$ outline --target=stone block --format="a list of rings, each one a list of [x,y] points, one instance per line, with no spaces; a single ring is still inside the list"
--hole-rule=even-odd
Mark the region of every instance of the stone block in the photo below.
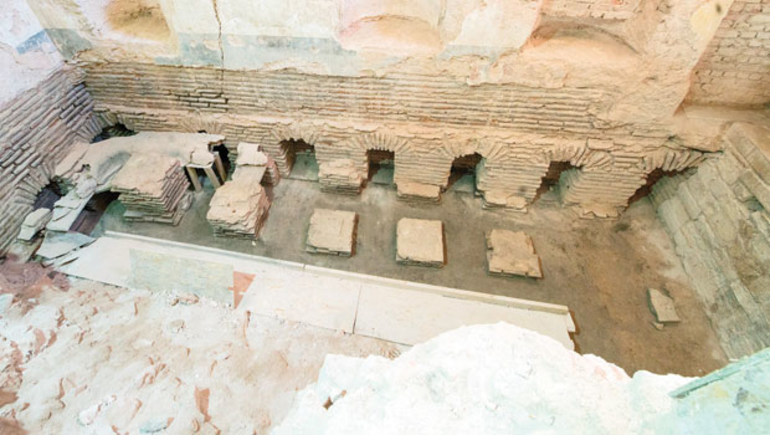
[[[307,252],[316,253],[349,256],[353,255],[355,251],[355,247],[358,215],[354,212],[338,210],[319,209],[315,209],[310,221],[306,246]]]
[[[430,202],[437,203],[440,199],[440,186],[428,184],[412,182],[400,182],[397,186],[397,195],[399,199],[408,201],[419,202]]]
[[[523,232],[495,229],[486,234],[488,269],[490,274],[508,276],[523,276],[537,278],[543,278],[540,257],[536,254],[532,238]]]
[[[443,222],[436,220],[428,220],[404,218],[397,223],[397,251],[396,262],[404,264],[439,267],[443,267],[446,263],[446,255]]]
[[[648,301],[650,309],[655,316],[658,323],[677,323],[681,321],[676,312],[674,300],[659,290],[650,288],[648,291]]]

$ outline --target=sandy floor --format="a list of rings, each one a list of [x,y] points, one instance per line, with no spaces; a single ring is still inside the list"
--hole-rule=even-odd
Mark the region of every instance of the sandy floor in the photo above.
[[[700,303],[694,296],[670,241],[646,199],[634,203],[618,222],[576,219],[572,211],[559,207],[554,191],[544,195],[527,214],[482,211],[480,199],[466,193],[447,192],[440,205],[415,205],[396,200],[395,190],[390,186],[370,185],[358,198],[320,193],[318,183],[283,179],[274,192],[275,200],[266,226],[257,242],[215,239],[205,217],[211,190],[202,192],[178,228],[152,224],[125,224],[120,218],[120,203],[114,201],[95,233],[109,229],[197,244],[369,274],[566,305],[572,309],[580,332],[574,337],[580,352],[597,354],[631,372],[644,369],[658,373],[675,373],[688,376],[701,375],[724,365],[726,361]],[[491,277],[486,272],[486,253],[484,233],[494,228],[523,230],[532,236],[543,265],[544,279]],[[446,229],[448,264],[442,269],[402,266],[395,263],[395,229],[397,221],[403,217],[442,219]],[[356,256],[349,258],[309,254],[303,249],[310,216],[315,207],[357,211],[360,215]],[[675,299],[683,323],[658,330],[652,325],[653,317],[647,306],[646,291],[648,287],[667,287]]]
[[[0,434],[24,433],[16,429],[18,425],[31,434],[102,434],[151,433],[165,429],[164,434],[261,434],[283,419],[298,390],[315,381],[327,353],[363,356],[373,354],[394,357],[401,351],[396,346],[365,337],[353,336],[246,314],[242,316],[213,302],[182,295],[157,294],[111,287],[84,281],[74,281],[68,291],[60,290],[61,278],[51,279],[47,274],[33,273],[28,289],[0,314]]]

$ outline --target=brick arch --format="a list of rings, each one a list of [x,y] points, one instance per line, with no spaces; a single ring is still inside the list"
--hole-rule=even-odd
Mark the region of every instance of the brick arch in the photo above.
[[[299,123],[277,126],[270,130],[270,135],[275,138],[277,143],[288,140],[301,140],[309,144],[315,144],[321,142],[321,135],[318,129],[306,123]]]
[[[576,140],[575,142],[559,144],[543,151],[543,162],[549,164],[552,162],[567,162],[576,167],[582,166],[590,153],[586,142],[578,143]]]
[[[290,171],[290,159],[286,151],[282,146],[282,142],[287,141],[302,141],[315,147],[322,143],[322,136],[320,131],[315,127],[307,123],[296,122],[289,124],[276,126],[269,131],[268,138],[273,138],[262,145],[267,154],[273,158],[282,176],[288,176]]]
[[[217,121],[197,115],[199,116],[186,116],[180,119],[178,125],[183,132],[190,133],[196,133],[204,131],[208,134],[217,134],[224,135],[225,126]]]
[[[706,154],[700,151],[688,149],[677,150],[662,148],[653,153],[649,154],[639,161],[637,167],[644,172],[648,174],[657,169],[661,169],[664,171],[681,171],[697,165],[707,158]]]
[[[366,133],[352,136],[348,141],[354,149],[358,149],[363,151],[374,150],[384,150],[391,151],[395,153],[408,152],[411,148],[408,143],[407,139],[386,133],[378,132],[373,133]]]

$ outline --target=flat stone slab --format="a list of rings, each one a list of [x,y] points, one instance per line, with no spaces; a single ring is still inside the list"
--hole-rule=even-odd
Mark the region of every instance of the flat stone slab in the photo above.
[[[356,235],[358,216],[355,212],[338,210],[320,209],[315,209],[310,221],[306,246],[307,252],[316,253],[349,256],[353,255],[355,248]]]
[[[487,233],[486,239],[487,247],[488,270],[490,274],[506,276],[521,276],[537,278],[543,278],[540,259],[536,252],[531,238],[523,232],[496,229]]]
[[[396,262],[404,264],[437,267],[443,267],[446,263],[446,255],[443,222],[438,220],[428,220],[404,218],[397,223],[397,251]]]
[[[650,288],[648,291],[648,300],[650,309],[656,317],[658,323],[679,323],[681,320],[676,312],[674,300],[659,290]]]

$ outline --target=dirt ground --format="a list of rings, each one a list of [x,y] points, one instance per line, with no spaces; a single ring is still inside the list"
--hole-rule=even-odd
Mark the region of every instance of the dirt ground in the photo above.
[[[369,338],[253,315],[188,295],[163,294],[118,288],[88,281],[74,280],[66,292],[59,277],[49,281],[44,275],[22,287],[10,289],[15,301],[0,308],[0,434],[135,434],[140,433],[261,435],[283,419],[299,390],[316,381],[326,354],[396,357],[404,347]]]
[[[649,201],[642,199],[634,203],[618,221],[578,219],[571,210],[560,208],[555,192],[545,193],[527,213],[506,213],[483,210],[480,199],[468,193],[448,191],[439,205],[416,205],[398,201],[393,186],[370,185],[357,198],[322,193],[317,183],[285,179],[274,189],[274,201],[267,224],[257,242],[216,239],[205,219],[212,188],[198,194],[194,205],[178,227],[149,224],[126,224],[120,218],[122,208],[119,202],[113,202],[94,233],[98,234],[106,229],[214,247],[338,269],[570,306],[579,331],[574,337],[580,352],[596,354],[632,373],[638,370],[699,376],[723,366],[727,362],[703,309],[695,296],[667,235],[656,218]],[[486,273],[485,232],[495,228],[522,230],[530,235],[542,260],[544,279],[492,277]],[[448,263],[443,269],[398,265],[395,261],[395,230],[397,221],[402,217],[440,219],[445,223]],[[304,249],[309,219],[314,208],[329,208],[359,212],[358,246],[355,256],[349,258],[309,254]],[[647,287],[664,288],[674,297],[682,323],[659,330],[652,325],[654,319],[647,306]]]

